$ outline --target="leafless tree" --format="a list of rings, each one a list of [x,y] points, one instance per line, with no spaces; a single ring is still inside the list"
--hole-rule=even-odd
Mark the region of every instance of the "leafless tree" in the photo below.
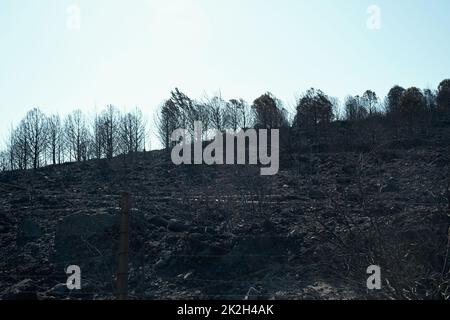
[[[120,115],[116,107],[109,105],[101,114],[99,123],[100,127],[102,146],[107,159],[111,160],[114,156],[118,154],[119,148],[118,149],[119,143],[119,127]]]
[[[32,163],[34,170],[40,166],[48,141],[47,128],[47,119],[44,113],[37,108],[35,108],[28,112],[25,118],[25,128],[29,143],[30,153]]]
[[[352,96],[348,96],[345,101],[345,119],[349,121],[358,121],[366,118],[368,114],[367,110],[361,102],[361,98],[358,96],[354,97]]]
[[[85,160],[87,160],[87,156],[89,137],[89,132],[86,119],[81,110],[77,110],[67,116],[64,122],[64,126],[65,140],[69,149],[68,148],[68,153],[69,159],[72,159],[78,162]]]
[[[29,147],[28,136],[26,132],[26,127],[25,122],[26,121],[22,120],[17,128],[11,130],[10,136],[9,149],[10,166],[11,170],[25,170],[28,168],[29,156]]]
[[[92,154],[95,159],[101,159],[103,155],[103,138],[101,120],[100,116],[97,114],[95,114],[94,119],[92,125],[92,136],[90,148]]]
[[[231,99],[228,104],[228,114],[229,124],[231,128],[235,131],[241,128],[247,128],[251,126],[252,122],[251,115],[251,111],[249,105],[242,99],[236,100],[238,99]]]
[[[4,171],[8,170],[9,164],[9,159],[8,152],[6,151],[1,151],[0,154],[0,171]]]
[[[194,134],[194,122],[198,120],[200,117],[198,113],[197,103],[179,90],[177,87],[171,94],[171,99],[175,106],[177,110],[178,114],[180,118],[180,128],[183,128],[189,131],[190,134],[193,138]]]
[[[119,131],[119,141],[120,149],[123,154],[129,154],[144,150],[145,149],[145,145],[146,125],[141,110],[136,108],[131,112],[129,112],[120,117]]]
[[[361,101],[363,105],[368,112],[370,116],[371,116],[379,112],[379,104],[380,106],[378,95],[377,97],[376,93],[370,90],[367,90],[363,95],[361,99]]]
[[[174,130],[180,128],[181,122],[181,112],[177,107],[173,100],[169,99],[162,105],[155,118],[155,124],[157,129],[157,133],[160,141],[164,148],[170,149],[172,145],[171,139],[171,135]]]
[[[59,115],[52,115],[47,119],[48,129],[48,143],[50,151],[51,160],[53,164],[61,163],[61,159],[63,151],[63,133],[62,128],[61,119]]]
[[[205,102],[206,109],[208,110],[210,123],[211,127],[220,131],[223,131],[228,128],[230,121],[230,116],[228,108],[228,103],[219,96],[221,95],[217,95],[212,97],[206,97]]]

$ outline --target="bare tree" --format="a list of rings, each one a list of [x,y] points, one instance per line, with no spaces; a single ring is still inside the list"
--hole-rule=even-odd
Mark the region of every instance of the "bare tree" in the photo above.
[[[35,169],[39,167],[41,163],[42,157],[48,142],[47,127],[47,120],[45,114],[41,112],[39,108],[35,108],[28,112],[25,118],[25,123],[26,133],[28,137],[30,151],[30,155],[32,160],[33,168]]]
[[[67,116],[64,123],[64,127],[65,139],[67,143],[69,150],[69,158],[74,160],[80,162],[87,159],[87,151],[89,139],[89,132],[86,119],[81,110],[76,110],[71,114]]]
[[[251,115],[251,111],[249,105],[242,99],[236,100],[238,99],[231,99],[228,104],[228,109],[227,113],[228,113],[229,124],[231,128],[235,131],[241,128],[246,128],[250,126],[252,122]]]
[[[1,151],[0,154],[0,171],[4,171],[8,170],[9,164],[9,159],[8,152],[6,151]]]
[[[197,105],[195,101],[191,99],[185,94],[181,92],[177,87],[171,94],[171,99],[175,106],[178,111],[178,114],[180,118],[180,128],[183,128],[189,131],[190,134],[193,138],[194,134],[194,122],[201,117],[198,113]]]
[[[361,98],[358,96],[354,97],[352,96],[348,96],[345,101],[345,119],[349,121],[358,121],[366,118],[368,114],[367,110],[361,102]]]
[[[26,126],[26,121],[22,120],[17,128],[11,130],[9,147],[10,167],[12,171],[16,169],[20,170],[24,170],[28,169],[29,161],[29,155],[30,151],[27,131]]]
[[[61,157],[63,150],[63,133],[62,128],[61,119],[59,115],[52,115],[47,119],[48,127],[48,143],[50,150],[52,163],[54,165],[61,162]]]
[[[205,105],[208,111],[209,115],[210,124],[212,128],[221,131],[223,131],[228,128],[230,121],[228,109],[228,103],[219,96],[221,95],[217,95],[210,98],[208,97],[206,98]]]
[[[428,111],[435,111],[437,108],[437,92],[428,88],[423,90],[424,98],[425,98],[426,106]]]
[[[97,114],[95,114],[94,119],[92,125],[92,134],[93,132],[91,143],[91,154],[92,152],[94,158],[97,159],[101,159],[103,155],[103,141],[102,124],[100,116]]]
[[[102,149],[103,149],[107,159],[111,160],[114,156],[118,154],[118,149],[119,141],[118,143],[119,131],[119,125],[120,115],[117,109],[113,105],[109,105],[102,113],[100,117],[100,128],[102,139]]]
[[[380,103],[379,104],[379,99],[375,92],[370,90],[367,90],[363,95],[361,99],[362,104],[368,112],[370,117],[371,116],[375,114],[379,111],[379,107]]]
[[[159,111],[156,116],[156,125],[159,139],[164,148],[170,149],[172,145],[171,139],[171,135],[174,130],[180,128],[181,122],[181,111],[177,107],[173,100],[169,99],[162,105]]]
[[[129,112],[122,116],[121,115],[119,129],[120,129],[119,136],[119,141],[120,149],[123,154],[129,154],[144,150],[145,148],[145,139],[146,127],[145,122],[143,118],[142,112],[136,107],[132,112]]]

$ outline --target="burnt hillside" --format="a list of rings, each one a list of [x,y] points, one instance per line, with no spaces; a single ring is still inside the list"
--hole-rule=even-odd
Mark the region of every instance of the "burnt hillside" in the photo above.
[[[448,296],[448,266],[445,262],[448,244],[450,126],[446,123],[397,134],[377,122],[372,126],[353,127],[338,122],[320,137],[291,131],[282,135],[282,166],[277,176],[261,177],[259,168],[251,166],[174,166],[164,151],[141,153],[128,157],[53,166],[29,171],[4,172],[0,174],[0,298],[79,299],[112,299],[115,295],[115,278],[119,230],[118,226],[120,195],[125,190],[133,195],[133,208],[131,216],[129,296],[134,299],[260,298],[265,299],[350,299],[354,298],[439,299]],[[82,268],[82,290],[69,292],[63,284],[66,280],[65,267],[75,264]],[[380,291],[368,292],[366,287],[367,267],[374,264],[382,267],[384,288]]]

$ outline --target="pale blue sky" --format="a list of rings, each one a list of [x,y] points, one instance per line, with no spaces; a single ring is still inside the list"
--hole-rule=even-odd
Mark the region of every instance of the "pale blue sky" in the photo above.
[[[319,88],[341,100],[348,94],[360,94],[367,89],[372,89],[383,97],[393,84],[435,88],[442,79],[450,77],[450,1],[442,0],[177,0],[0,0],[0,106],[1,112],[0,139],[5,136],[11,124],[16,124],[31,107],[38,106],[47,113],[57,112],[64,114],[76,108],[92,113],[109,103],[125,108],[140,106],[149,116],[176,86],[193,98],[200,98],[206,93],[221,92],[224,98],[243,98],[250,102],[265,91],[270,91],[288,104],[293,104],[295,95],[311,87]],[[367,29],[367,8],[374,4],[381,8],[381,30]],[[66,25],[69,15],[66,8],[76,4],[81,10],[80,30],[69,30]]]

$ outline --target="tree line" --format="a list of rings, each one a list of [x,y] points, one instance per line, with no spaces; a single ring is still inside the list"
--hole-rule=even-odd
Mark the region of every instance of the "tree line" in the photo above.
[[[251,105],[242,99],[234,99],[226,101],[218,95],[205,98],[201,101],[193,100],[177,89],[172,92],[170,99],[166,100],[158,112],[156,121],[158,137],[165,148],[169,148],[174,144],[170,138],[173,131],[179,128],[186,128],[193,137],[194,122],[199,121],[203,122],[203,138],[208,140],[208,131],[213,128],[222,131],[255,128],[269,129],[290,127],[313,131],[317,132],[334,121],[346,121],[353,122],[383,116],[400,120],[409,120],[420,119],[426,114],[445,112],[450,112],[450,80],[443,80],[436,90],[426,89],[422,90],[415,87],[405,89],[397,85],[392,88],[384,100],[380,99],[374,91],[370,90],[365,91],[361,96],[347,96],[341,109],[338,99],[330,96],[320,90],[312,88],[308,90],[297,99],[293,118],[284,106],[282,102],[269,92],[255,99]]]
[[[137,108],[130,112],[122,113],[116,107],[109,105],[99,114],[90,119],[77,109],[63,118],[56,114],[47,116],[38,107],[29,111],[16,127],[11,129],[7,142],[6,149],[0,153],[0,165],[3,170],[20,170],[35,169],[43,166],[59,164],[66,162],[79,162],[94,159],[111,159],[116,156],[124,154],[130,154],[145,150],[147,130],[147,125],[141,110]]]
[[[174,130],[181,128],[187,129],[190,136],[194,138],[194,122],[201,121],[203,125],[202,140],[211,139],[211,128],[224,132],[250,128],[263,129],[273,129],[290,128],[319,132],[335,121],[357,122],[376,117],[387,117],[395,120],[396,126],[404,122],[410,125],[416,120],[422,120],[428,115],[450,114],[450,79],[442,81],[436,90],[412,87],[406,89],[396,84],[382,101],[373,90],[367,90],[361,96],[347,96],[341,108],[338,100],[317,89],[310,88],[297,99],[294,112],[289,112],[284,106],[282,102],[269,92],[262,95],[249,104],[243,99],[224,100],[220,95],[207,96],[200,100],[192,99],[178,89],[172,91],[169,98],[160,106],[155,116],[156,133],[163,147],[169,149],[176,143],[171,140],[171,135]],[[63,118],[57,115],[46,116],[38,107],[29,111],[16,128],[11,129],[6,149],[0,153],[0,165],[3,170],[23,170],[72,161],[80,162],[92,159],[111,159],[116,156],[145,151],[147,132],[147,124],[141,110],[137,108],[130,112],[122,113],[111,104],[89,121],[79,109]]]

